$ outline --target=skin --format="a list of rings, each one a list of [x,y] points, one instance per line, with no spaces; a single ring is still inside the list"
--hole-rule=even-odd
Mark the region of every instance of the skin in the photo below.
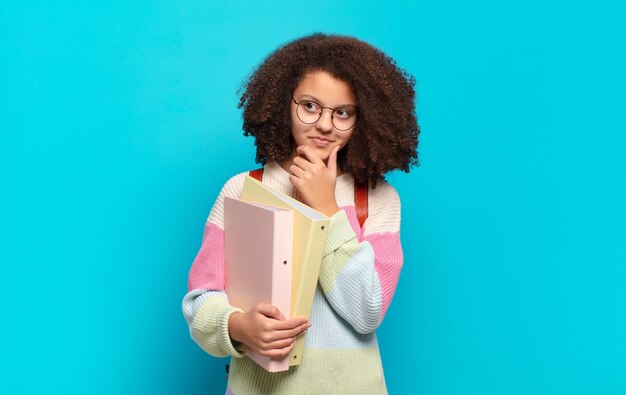
[[[332,123],[332,110],[324,109],[321,118],[314,124],[306,124],[300,121],[296,114],[297,105],[291,102],[291,128],[296,147],[290,157],[279,165],[290,173],[290,179],[304,203],[329,216],[339,211],[335,196],[336,179],[341,172],[337,165],[337,152],[346,145],[354,132],[354,128],[344,131],[337,130]],[[275,306],[260,302],[252,309],[243,313],[233,313],[229,320],[229,330],[231,338],[235,341],[243,343],[262,354],[277,359],[281,359],[287,356],[295,344],[296,338],[312,325],[304,316],[288,319]],[[325,107],[336,108],[349,106],[356,107],[356,99],[349,85],[324,71],[307,73],[292,95],[298,102],[304,99],[313,100]]]
[[[280,165],[291,174],[290,179],[304,202],[318,211],[330,216],[340,210],[335,199],[336,177],[341,174],[341,170],[337,166],[337,152],[348,143],[354,132],[354,128],[344,131],[337,130],[332,123],[332,110],[324,109],[321,117],[315,124],[305,124],[298,119],[296,113],[297,105],[291,102],[291,121],[292,135],[297,147],[289,158]],[[356,99],[349,84],[323,71],[307,73],[295,90],[293,95],[296,101],[306,100],[314,100],[323,106],[333,108],[356,107]]]

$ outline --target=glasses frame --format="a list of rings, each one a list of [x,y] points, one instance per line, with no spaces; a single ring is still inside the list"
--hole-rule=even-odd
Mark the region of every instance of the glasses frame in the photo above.
[[[311,125],[317,123],[321,118],[324,109],[332,110],[331,117],[331,122],[334,128],[340,131],[347,131],[353,128],[356,124],[356,118],[358,114],[356,107],[352,110],[354,110],[355,119],[354,122],[349,128],[343,129],[337,127],[334,122],[334,117],[335,113],[338,109],[340,110],[346,108],[334,108],[322,106],[318,103],[313,100],[304,99],[299,102],[295,100],[294,96],[291,96],[292,101],[297,105],[296,110],[296,114],[298,118],[302,123]],[[298,112],[299,106],[303,101],[316,103],[320,108],[320,110],[318,114],[318,118],[313,122],[306,122],[301,119]]]

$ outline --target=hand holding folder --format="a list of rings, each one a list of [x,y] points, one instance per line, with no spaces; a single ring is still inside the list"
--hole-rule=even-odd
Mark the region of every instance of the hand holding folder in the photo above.
[[[244,181],[242,196],[244,200],[292,210],[294,214],[292,287],[291,302],[291,317],[303,316],[308,318],[310,315],[314,296],[319,276],[323,250],[326,239],[328,227],[330,220],[327,216],[296,200],[273,189],[247,175]],[[290,354],[289,361],[290,366],[297,365],[302,362],[305,336],[299,336],[294,347]]]
[[[295,344],[295,338],[301,334],[311,326],[306,317],[301,317],[290,319],[284,316],[277,307],[266,303],[259,303],[251,309],[241,314],[236,313],[231,316],[229,323],[230,334],[233,339],[244,343],[260,354],[271,359],[281,360],[287,357]]]
[[[249,326],[264,318],[258,315],[268,315],[280,319],[278,310],[286,316],[290,315],[291,307],[291,293],[293,246],[293,212],[281,208],[247,202],[226,197],[224,205],[225,255],[225,289],[231,304],[245,311],[247,320],[242,322]],[[247,355],[268,371],[283,371],[289,368],[288,358],[278,360],[262,354],[264,345],[249,339],[247,345],[255,347],[247,350]],[[259,310],[259,303],[273,306],[261,306]]]
[[[246,176],[241,200],[227,198],[225,202],[226,290],[231,304],[246,311],[245,317],[231,317],[236,321],[235,326],[249,329],[233,335],[247,337],[246,344],[253,347],[246,354],[268,371],[282,371],[301,363],[305,336],[297,336],[309,326],[307,321],[280,320],[280,314],[264,304],[276,306],[285,317],[309,317],[318,280],[322,254],[330,219],[306,205]],[[286,336],[297,337],[288,358],[277,360],[258,352],[265,351],[269,347],[274,350],[290,346]],[[271,323],[270,339],[262,339],[260,335],[261,322],[269,318],[278,320]],[[284,355],[279,350],[276,354]]]

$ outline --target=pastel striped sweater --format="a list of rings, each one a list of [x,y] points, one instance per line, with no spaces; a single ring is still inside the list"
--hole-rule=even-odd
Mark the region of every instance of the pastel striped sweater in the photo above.
[[[387,394],[375,331],[382,321],[395,291],[403,260],[399,234],[400,220],[400,202],[396,190],[385,182],[378,182],[376,189],[369,189],[369,215],[362,230],[359,226],[354,207],[354,179],[346,173],[337,178],[336,199],[341,210],[332,216],[323,255],[319,280],[310,317],[311,327],[307,330],[302,365],[292,367],[286,372],[268,373],[244,355],[245,345],[234,346],[228,332],[228,321],[231,314],[240,310],[230,305],[224,290],[224,249],[223,208],[224,196],[240,198],[245,172],[231,178],[222,189],[207,220],[201,248],[189,272],[188,291],[183,301],[183,312],[195,342],[210,355],[221,357],[233,355],[226,394]],[[263,182],[284,193],[297,198],[288,173],[276,163],[265,165]]]

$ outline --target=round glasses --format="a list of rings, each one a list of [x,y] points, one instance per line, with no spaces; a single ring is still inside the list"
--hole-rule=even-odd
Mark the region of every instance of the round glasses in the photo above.
[[[293,102],[297,105],[296,113],[299,120],[306,124],[315,124],[321,117],[324,109],[328,109],[332,111],[331,118],[331,122],[336,129],[340,131],[345,131],[350,129],[356,124],[357,112],[355,108],[348,107],[344,108],[337,108],[325,107],[312,100],[302,100],[298,102],[292,97]]]

